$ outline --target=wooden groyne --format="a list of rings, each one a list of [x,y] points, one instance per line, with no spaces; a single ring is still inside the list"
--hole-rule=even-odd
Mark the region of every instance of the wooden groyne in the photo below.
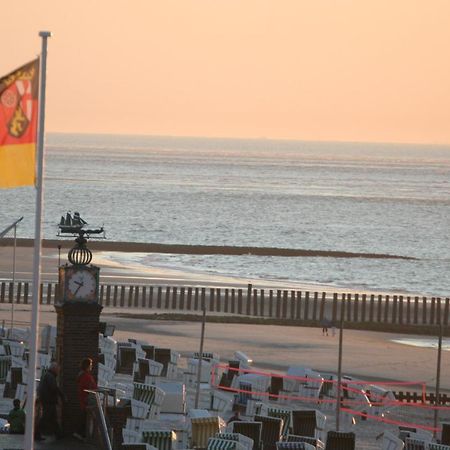
[[[432,327],[441,324],[447,328],[449,324],[450,299],[437,297],[348,293],[346,294],[289,290],[275,290],[255,289],[249,284],[246,289],[232,288],[100,284],[99,302],[106,308],[136,309],[141,313],[164,312],[199,312],[205,306],[207,312],[213,315],[238,316],[249,318],[272,319],[279,323],[309,325],[316,326],[326,323],[328,327],[339,326],[341,318],[345,321],[346,327],[384,330],[389,331],[420,332],[419,327]],[[0,287],[0,303],[31,304],[31,282],[1,282]],[[45,283],[40,286],[40,304],[51,305],[55,303],[59,287],[56,283]],[[448,330],[443,330],[446,335]]]

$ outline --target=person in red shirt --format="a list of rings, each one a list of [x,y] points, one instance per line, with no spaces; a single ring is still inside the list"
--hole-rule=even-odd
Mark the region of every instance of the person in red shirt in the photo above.
[[[90,358],[84,358],[81,363],[81,370],[79,374],[77,379],[78,393],[78,397],[82,414],[80,424],[77,433],[73,433],[76,438],[84,440],[86,428],[87,410],[88,401],[89,393],[85,392],[86,389],[92,390],[97,389],[97,383],[92,374],[92,370],[93,360]]]

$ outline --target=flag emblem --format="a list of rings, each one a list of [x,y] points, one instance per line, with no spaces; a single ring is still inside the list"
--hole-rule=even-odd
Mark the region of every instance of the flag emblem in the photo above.
[[[39,59],[36,59],[5,76],[0,79],[0,187],[14,187],[34,184],[35,174],[35,157],[38,105],[39,63]]]

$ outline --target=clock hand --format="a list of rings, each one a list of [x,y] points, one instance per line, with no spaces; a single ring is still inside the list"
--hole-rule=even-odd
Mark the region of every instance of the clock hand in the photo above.
[[[79,290],[83,285],[83,283],[79,284],[79,285],[74,294],[75,296]]]
[[[84,285],[83,284],[83,282],[81,282],[74,280],[74,283],[80,286]]]

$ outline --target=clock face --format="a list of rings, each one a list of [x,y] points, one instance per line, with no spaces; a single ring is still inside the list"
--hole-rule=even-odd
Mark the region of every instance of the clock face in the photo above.
[[[75,269],[67,275],[67,298],[70,300],[96,300],[97,281],[95,275],[91,271],[84,269]]]

